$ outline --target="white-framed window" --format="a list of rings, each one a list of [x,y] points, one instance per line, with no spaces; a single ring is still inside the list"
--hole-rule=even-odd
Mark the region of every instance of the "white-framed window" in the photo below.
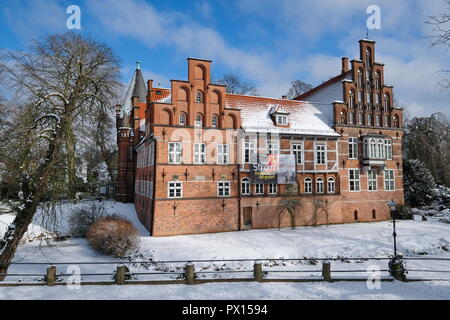
[[[277,184],[269,184],[269,194],[277,194]]]
[[[354,124],[354,113],[353,112],[349,112],[349,122],[350,124]]]
[[[348,142],[348,155],[349,159],[357,159],[358,157],[358,138],[354,137],[349,137]]]
[[[353,90],[350,90],[349,95],[349,108],[353,108],[354,106],[354,94]]]
[[[358,89],[357,94],[357,100],[359,103],[362,102],[362,91],[359,91]]]
[[[375,116],[375,126],[380,126],[381,118],[381,114],[380,116],[379,114]]]
[[[246,177],[241,179],[241,194],[244,195],[249,195],[250,193],[250,179]]]
[[[229,145],[227,144],[218,144],[217,147],[217,163],[220,164],[228,164],[229,162]]]
[[[268,154],[278,154],[279,152],[279,144],[277,143],[268,143]]]
[[[316,145],[316,164],[325,164],[326,162],[326,146],[321,144],[320,145]]]
[[[264,192],[264,185],[262,184],[256,184],[254,185],[255,187],[255,194],[263,194]]]
[[[168,145],[168,162],[172,164],[179,164],[181,163],[182,155],[182,146],[181,142],[170,142]]]
[[[217,128],[218,126],[218,117],[215,115],[213,115],[211,119],[211,125],[213,128]]]
[[[363,114],[362,112],[358,112],[358,124],[361,125],[363,124]]]
[[[373,125],[372,122],[372,115],[370,112],[367,116],[367,124],[368,126],[372,126]]]
[[[203,101],[203,93],[201,91],[197,91],[196,94],[196,102],[198,103],[202,103]]]
[[[394,191],[395,189],[395,185],[394,170],[385,170],[384,177],[384,186],[386,191]]]
[[[302,164],[303,162],[303,144],[301,143],[291,143],[291,150],[294,155],[295,155],[297,165],[298,164]]]
[[[316,181],[316,193],[323,193],[324,191],[324,185],[323,178],[317,178]]]
[[[231,183],[228,181],[221,181],[217,182],[217,188],[218,196],[221,197],[229,197],[230,195],[230,187]]]
[[[369,91],[366,91],[366,103],[368,103],[368,105],[371,101],[371,96]]]
[[[195,122],[195,126],[198,127],[202,127],[203,123],[203,119],[202,115],[198,114],[197,116],[196,114]]]
[[[276,123],[279,125],[287,125],[288,123],[288,116],[286,115],[276,115]]]
[[[386,139],[384,140],[385,154],[386,160],[392,160],[392,141],[390,139]]]
[[[312,193],[312,179],[308,177],[304,179],[304,192],[307,193]]]
[[[371,191],[376,191],[377,189],[377,172],[374,170],[369,170],[368,173],[368,190]]]
[[[182,196],[182,182],[178,181],[169,181],[168,184],[168,197],[171,198],[181,198]]]
[[[179,116],[179,125],[184,126],[186,125],[186,114],[182,113]]]
[[[349,169],[349,190],[352,191],[360,191],[360,177],[359,170],[357,169]]]
[[[362,73],[362,69],[358,69],[357,74],[357,86],[361,87],[362,85],[362,80],[363,76]]]
[[[194,143],[194,163],[197,164],[204,164],[206,161],[206,144],[204,143]]]
[[[328,184],[327,193],[335,193],[335,179],[331,177],[329,178],[328,179]]]
[[[255,153],[255,142],[251,141],[244,141],[243,146],[244,144],[243,150],[244,148],[243,157],[243,163],[250,163]]]

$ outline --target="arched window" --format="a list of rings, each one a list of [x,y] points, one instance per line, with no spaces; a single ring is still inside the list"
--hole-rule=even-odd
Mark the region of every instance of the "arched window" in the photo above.
[[[203,101],[203,93],[201,91],[197,91],[196,94],[196,102],[198,103],[202,103]]]
[[[352,90],[350,90],[349,95],[349,107],[352,108],[354,107],[354,91]]]
[[[368,126],[372,126],[372,115],[370,112],[367,116],[367,124]]]
[[[186,115],[185,113],[181,113],[179,116],[179,125],[184,126],[186,125]]]
[[[341,123],[345,123],[346,121],[346,113],[343,109],[341,112],[340,110],[340,117],[339,122]]]
[[[195,126],[197,127],[201,127],[203,124],[203,118],[201,114],[198,114],[195,119]]]
[[[323,193],[324,191],[324,186],[323,179],[321,178],[317,178],[316,181],[316,193]]]
[[[363,78],[363,72],[361,68],[359,70],[358,68],[357,75],[357,84],[360,88],[362,86]]]
[[[396,128],[400,127],[399,121],[399,117],[396,115],[394,115],[392,119],[393,121],[391,122],[393,122],[392,126],[394,127],[398,127]]]
[[[358,90],[357,95],[357,102],[360,103],[362,102],[362,91]]]
[[[330,178],[332,177],[328,178],[327,193],[335,193],[335,182],[334,178]]]
[[[305,178],[304,181],[304,192],[307,193],[312,193],[312,179],[310,178]]]
[[[354,124],[354,114],[353,112],[349,112],[349,124]]]
[[[366,103],[369,104],[370,104],[371,100],[371,95],[369,90],[366,90]]]
[[[389,124],[389,119],[388,115],[385,115],[384,118],[384,125],[386,128]]]
[[[211,125],[213,128],[217,128],[218,126],[218,117],[215,115],[213,115],[211,119]]]
[[[375,89],[379,90],[381,87],[381,80],[380,73],[378,71],[375,73],[375,77],[374,81],[375,85]]]
[[[250,179],[248,178],[245,178],[241,179],[241,193],[242,195],[246,195],[250,194]]]
[[[363,114],[362,112],[358,112],[358,124],[361,125],[363,124]]]
[[[388,94],[385,94],[384,97],[384,110],[387,111],[388,111],[388,110],[390,107],[390,98]]]
[[[365,58],[366,66],[370,66],[371,64],[371,52],[369,48],[366,48],[365,53]]]

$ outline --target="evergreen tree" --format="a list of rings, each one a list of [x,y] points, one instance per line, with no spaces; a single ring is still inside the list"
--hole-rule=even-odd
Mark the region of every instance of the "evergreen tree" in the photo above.
[[[404,175],[404,187],[405,199],[408,204],[413,207],[421,206],[429,204],[433,201],[435,194],[433,189],[435,188],[435,181],[430,171],[421,160],[414,159],[405,160],[403,169]]]

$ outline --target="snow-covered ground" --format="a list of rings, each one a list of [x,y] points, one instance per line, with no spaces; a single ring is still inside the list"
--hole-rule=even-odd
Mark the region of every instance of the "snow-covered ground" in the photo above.
[[[368,277],[367,269],[377,266],[382,270],[387,269],[387,260],[348,260],[343,258],[362,258],[389,257],[393,255],[392,222],[359,223],[327,226],[261,230],[167,237],[150,237],[137,218],[132,204],[104,202],[107,213],[121,215],[133,222],[140,232],[140,251],[132,255],[133,260],[174,261],[248,259],[252,261],[195,262],[196,271],[205,272],[196,274],[199,278],[236,277],[245,278],[252,277],[253,260],[270,259],[309,258],[307,261],[264,261],[263,266],[267,278],[319,277],[321,269],[321,261],[315,259],[332,257],[343,259],[332,262],[332,277]],[[0,297],[12,298],[19,297],[36,298],[93,297],[114,299],[124,296],[131,298],[184,298],[195,299],[200,297],[213,299],[234,298],[302,299],[311,298],[422,298],[431,297],[450,298],[450,281],[416,283],[382,282],[382,290],[367,290],[365,282],[357,283],[338,282],[334,283],[253,283],[205,284],[187,287],[186,285],[105,287],[89,286],[73,291],[64,287],[44,288],[0,288]],[[69,238],[64,241],[42,240],[51,236],[42,226],[42,220],[38,215],[29,230],[25,241],[19,248],[13,262],[28,263],[44,262],[44,265],[12,265],[9,270],[10,274],[27,273],[40,275],[25,277],[8,276],[6,282],[29,282],[42,281],[48,263],[63,262],[67,265],[57,265],[57,273],[68,273],[69,264],[75,264],[81,269],[83,281],[112,280],[112,275],[85,275],[93,273],[114,273],[118,260],[99,254],[92,250],[85,239]],[[429,218],[429,221],[397,221],[397,240],[398,250],[404,257],[433,257],[450,258],[450,225]],[[142,265],[129,265],[135,280],[172,279],[179,277],[178,272],[183,272],[184,262],[171,262]],[[407,269],[422,270],[450,270],[450,261],[417,261],[407,260]],[[53,233],[64,235],[68,234],[67,218],[74,206],[65,203],[58,212],[59,222]],[[450,278],[450,273],[434,273],[414,271],[407,275],[411,278]],[[6,230],[6,226],[14,217],[10,214],[0,214],[0,235]],[[139,272],[170,272],[162,275],[138,275]],[[109,262],[110,264],[91,265],[79,262]],[[209,273],[213,271],[225,272],[238,269],[240,273]],[[309,272],[276,273],[281,270]],[[338,270],[354,270],[350,273],[339,273]],[[388,272],[382,271],[380,276],[386,276]],[[61,276],[61,282],[66,278]]]
[[[257,283],[253,282],[243,283],[212,283],[197,285],[138,285],[132,286],[128,285],[122,286],[113,285],[109,286],[83,286],[79,289],[70,289],[64,286],[50,287],[0,287],[0,299],[71,299],[75,300],[82,299],[110,299],[115,300],[140,299],[172,299],[182,300],[186,299],[195,300],[208,299],[212,300],[259,299],[267,299],[284,300],[293,299],[297,300],[304,299],[346,299],[361,300],[390,299],[450,299],[450,282],[434,282],[416,282],[412,283],[390,282],[382,282],[379,289],[369,289],[365,282],[307,283]]]

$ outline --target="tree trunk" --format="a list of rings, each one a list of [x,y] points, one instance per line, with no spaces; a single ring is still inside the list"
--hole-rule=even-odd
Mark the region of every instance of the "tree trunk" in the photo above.
[[[73,128],[70,126],[67,131],[65,140],[67,156],[68,180],[68,196],[70,199],[74,199],[76,195],[76,189],[77,183],[76,170],[75,143]]]
[[[291,220],[291,225],[292,229],[295,229],[296,223],[295,211],[293,212],[289,212]]]
[[[54,134],[52,139],[48,146],[45,160],[41,162],[33,177],[22,177],[22,195],[19,208],[13,223],[9,226],[0,243],[0,282],[5,279],[7,272],[18,246],[33,218],[36,212],[38,205],[42,198],[43,193],[46,188],[48,175],[51,169],[51,164],[54,158],[57,143],[56,138],[60,136],[62,130],[58,130],[58,132]]]

